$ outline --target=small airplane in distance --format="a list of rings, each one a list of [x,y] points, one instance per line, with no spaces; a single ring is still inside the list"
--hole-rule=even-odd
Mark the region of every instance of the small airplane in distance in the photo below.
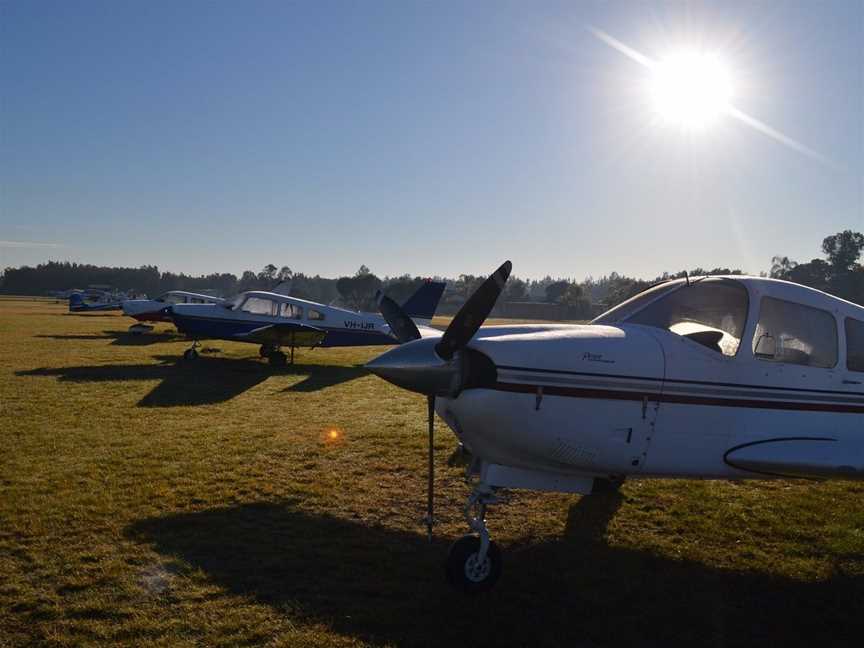
[[[69,312],[85,312],[100,311],[121,310],[123,301],[126,299],[126,295],[101,290],[90,289],[80,292],[72,292],[69,296]]]
[[[376,313],[362,313],[271,292],[259,291],[247,291],[230,300],[217,304],[175,304],[164,309],[179,331],[193,339],[193,345],[184,354],[184,360],[197,359],[197,343],[203,339],[219,339],[260,344],[259,355],[267,358],[273,366],[285,365],[287,358],[280,347],[290,347],[290,359],[293,364],[295,347],[326,347],[398,344],[398,339],[382,316]],[[438,331],[428,327],[445,288],[444,282],[425,281],[418,289],[400,308],[414,329],[430,335],[438,335]],[[421,329],[417,328],[411,317],[421,322]]]
[[[154,328],[143,322],[170,322],[171,318],[165,307],[181,303],[202,304],[215,304],[225,302],[223,298],[216,297],[209,295],[177,290],[166,292],[152,300],[144,299],[133,299],[122,302],[122,309],[124,314],[139,321],[128,328],[131,333],[140,333]]]
[[[486,507],[498,502],[497,489],[510,488],[589,494],[602,484],[620,485],[626,477],[742,480],[784,478],[864,480],[864,440],[861,427],[864,410],[864,307],[797,284],[765,278],[742,276],[714,276],[674,280],[655,285],[585,325],[480,326],[490,313],[511,271],[507,261],[471,296],[442,335],[420,337],[392,300],[381,299],[381,311],[399,333],[402,344],[367,364],[369,370],[396,385],[428,396],[429,469],[427,527],[431,538],[433,519],[432,433],[436,411],[472,458],[469,475],[480,475],[463,511],[473,533],[453,543],[445,569],[451,584],[469,593],[489,589],[501,574],[501,556],[486,527]]]

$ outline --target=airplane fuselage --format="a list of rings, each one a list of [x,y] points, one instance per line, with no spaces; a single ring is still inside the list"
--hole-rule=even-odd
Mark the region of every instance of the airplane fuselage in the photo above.
[[[742,359],[724,357],[676,335],[642,326],[583,326],[552,329],[540,336],[518,333],[474,340],[471,347],[487,354],[497,365],[497,382],[491,387],[464,390],[457,398],[438,398],[437,411],[472,452],[489,462],[528,469],[596,476],[629,475],[717,478],[749,478],[791,474],[788,469],[747,471],[736,464],[736,455],[759,448],[776,453],[807,454],[834,446],[831,457],[849,456],[851,465],[860,465],[864,389],[843,383],[842,371],[791,371],[787,368],[752,366]],[[518,359],[495,347],[503,344],[518,352]],[[542,338],[543,349],[530,349]]]

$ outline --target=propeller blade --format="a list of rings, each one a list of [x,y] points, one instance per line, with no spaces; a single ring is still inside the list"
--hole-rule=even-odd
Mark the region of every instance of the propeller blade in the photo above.
[[[427,397],[428,419],[428,477],[427,500],[427,534],[429,542],[432,543],[434,518],[433,519],[434,510],[434,425],[435,407],[435,396],[431,395]]]
[[[401,344],[422,338],[416,324],[407,316],[399,305],[392,299],[380,292],[378,299],[379,310],[389,325],[391,330]]]
[[[443,360],[449,360],[454,354],[468,343],[486,319],[493,308],[512,270],[512,263],[508,260],[499,267],[468,299],[451,322],[436,347],[436,352]]]

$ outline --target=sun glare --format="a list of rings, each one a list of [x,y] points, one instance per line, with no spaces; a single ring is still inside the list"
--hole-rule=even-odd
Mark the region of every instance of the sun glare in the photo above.
[[[687,131],[701,130],[711,125],[722,115],[729,111],[732,94],[731,82],[727,70],[715,56],[693,51],[682,51],[660,60],[653,67],[653,73],[650,83],[650,92],[656,112],[664,122]]]

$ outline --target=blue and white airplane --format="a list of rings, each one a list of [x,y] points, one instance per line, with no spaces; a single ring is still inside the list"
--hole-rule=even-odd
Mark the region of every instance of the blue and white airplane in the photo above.
[[[174,304],[165,309],[179,331],[193,339],[193,345],[184,354],[184,360],[194,360],[197,356],[198,341],[205,339],[219,339],[254,343],[260,345],[259,356],[268,358],[272,365],[285,365],[287,358],[280,347],[290,347],[291,363],[296,347],[336,347],[399,344],[397,335],[383,317],[376,313],[357,312],[275,293],[262,291],[247,291],[230,300],[217,304]],[[430,328],[429,325],[445,288],[445,282],[426,281],[402,306],[402,312],[417,324],[421,335],[440,335],[440,331]]]
[[[115,294],[100,290],[90,289],[82,292],[73,292],[69,297],[69,312],[84,312],[99,311],[120,310],[127,296],[120,294]]]

